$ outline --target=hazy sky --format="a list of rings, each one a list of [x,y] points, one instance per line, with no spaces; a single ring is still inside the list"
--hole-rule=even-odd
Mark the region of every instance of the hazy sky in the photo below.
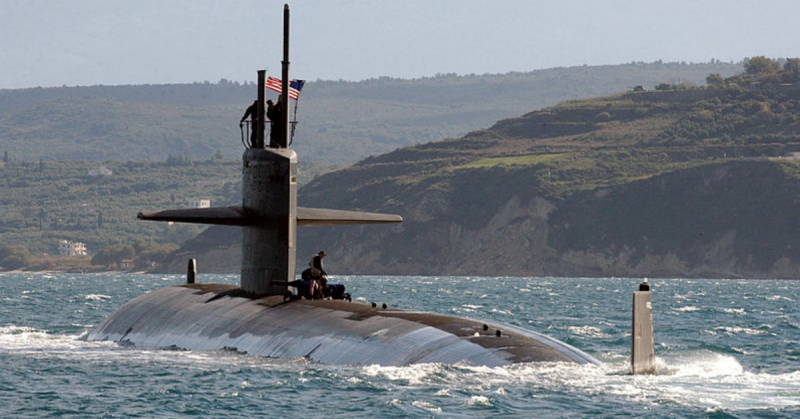
[[[764,55],[775,58],[800,56],[800,1],[672,0],[493,0],[297,0],[292,2],[292,77],[314,80],[356,80],[384,76],[415,78],[444,73],[471,74],[500,73],[586,64],[593,65],[662,60],[669,61],[706,62],[713,58],[736,62],[747,56]],[[283,0],[0,0],[0,89],[42,86],[80,85],[153,84],[227,80],[254,81],[257,68],[266,68],[273,76],[280,73]]]

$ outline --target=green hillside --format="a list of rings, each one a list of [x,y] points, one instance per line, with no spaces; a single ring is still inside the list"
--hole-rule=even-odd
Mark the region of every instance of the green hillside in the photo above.
[[[310,81],[304,89],[298,108],[299,125],[293,146],[306,161],[352,163],[369,156],[388,152],[400,147],[460,136],[495,122],[569,99],[591,97],[629,90],[638,84],[650,89],[658,83],[681,81],[700,85],[710,72],[728,76],[742,70],[742,64],[710,63],[696,64],[658,63],[562,68],[500,75],[447,75],[411,80],[384,78],[355,82],[333,81]],[[216,83],[201,83],[181,85],[103,86],[0,90],[0,152],[7,151],[12,161],[69,160],[164,161],[169,154],[188,155],[195,159],[207,159],[219,151],[227,158],[239,158],[241,137],[238,122],[246,107],[255,98],[256,86],[221,80]]]
[[[21,246],[34,255],[58,254],[58,241],[65,240],[85,242],[90,255],[109,246],[130,245],[142,241],[147,242],[180,244],[201,232],[205,227],[196,225],[143,222],[136,219],[137,212],[173,208],[186,208],[192,202],[202,199],[210,200],[213,206],[241,204],[241,162],[237,160],[188,160],[184,157],[173,156],[166,162],[59,162],[43,161],[36,163],[18,162],[0,163],[0,246]],[[320,171],[331,169],[326,165],[303,162],[299,168],[299,183],[304,184]]]
[[[568,276],[647,276],[796,278],[800,273],[800,170],[800,142],[800,87],[777,73],[745,74],[702,89],[673,84],[654,92],[631,92],[587,100],[571,101],[506,120],[459,138],[402,148],[315,179],[300,191],[300,204],[401,214],[406,221],[399,226],[328,227],[299,229],[298,260],[321,249],[327,249],[329,272],[377,274]],[[188,256],[221,260],[197,245],[178,252],[171,266],[182,266]],[[228,234],[227,264],[212,264],[214,269],[236,271],[236,237]],[[211,228],[198,242],[221,243],[208,238],[221,234]]]

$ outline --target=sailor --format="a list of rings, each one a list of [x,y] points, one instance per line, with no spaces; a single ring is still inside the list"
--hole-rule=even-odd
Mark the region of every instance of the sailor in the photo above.
[[[259,121],[261,120],[258,116],[258,101],[256,100],[249,106],[240,120],[240,127],[242,126],[244,121],[249,117],[251,118],[251,126],[250,124],[251,133],[250,142],[251,146],[256,146],[257,138],[257,130],[256,128]]]
[[[281,141],[285,136],[285,129],[282,104],[282,95],[278,95],[277,103],[273,104],[271,101],[267,101],[268,106],[267,109],[267,116],[270,121],[270,148],[278,148],[281,143]]]
[[[324,288],[327,282],[327,274],[323,267],[323,259],[326,255],[325,251],[321,251],[312,257],[310,263],[309,263],[311,271],[310,287],[310,293],[313,298],[321,298],[324,294]]]

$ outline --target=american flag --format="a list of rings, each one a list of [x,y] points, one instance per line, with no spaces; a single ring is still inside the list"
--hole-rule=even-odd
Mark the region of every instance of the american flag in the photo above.
[[[289,97],[292,99],[297,100],[300,92],[305,82],[304,80],[291,80],[289,88]],[[266,83],[266,87],[269,89],[282,94],[282,82],[280,79],[270,76],[269,76]]]

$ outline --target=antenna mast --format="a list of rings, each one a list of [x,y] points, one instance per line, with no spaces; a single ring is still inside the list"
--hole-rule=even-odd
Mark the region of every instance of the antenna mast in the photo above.
[[[284,4],[283,39],[283,50],[282,73],[282,88],[281,105],[282,113],[281,117],[282,121],[280,123],[284,128],[281,133],[281,135],[279,147],[286,148],[289,143],[289,115],[290,111],[289,104],[289,89],[290,85],[289,72],[290,61],[289,60],[289,21],[290,13],[289,4]]]

